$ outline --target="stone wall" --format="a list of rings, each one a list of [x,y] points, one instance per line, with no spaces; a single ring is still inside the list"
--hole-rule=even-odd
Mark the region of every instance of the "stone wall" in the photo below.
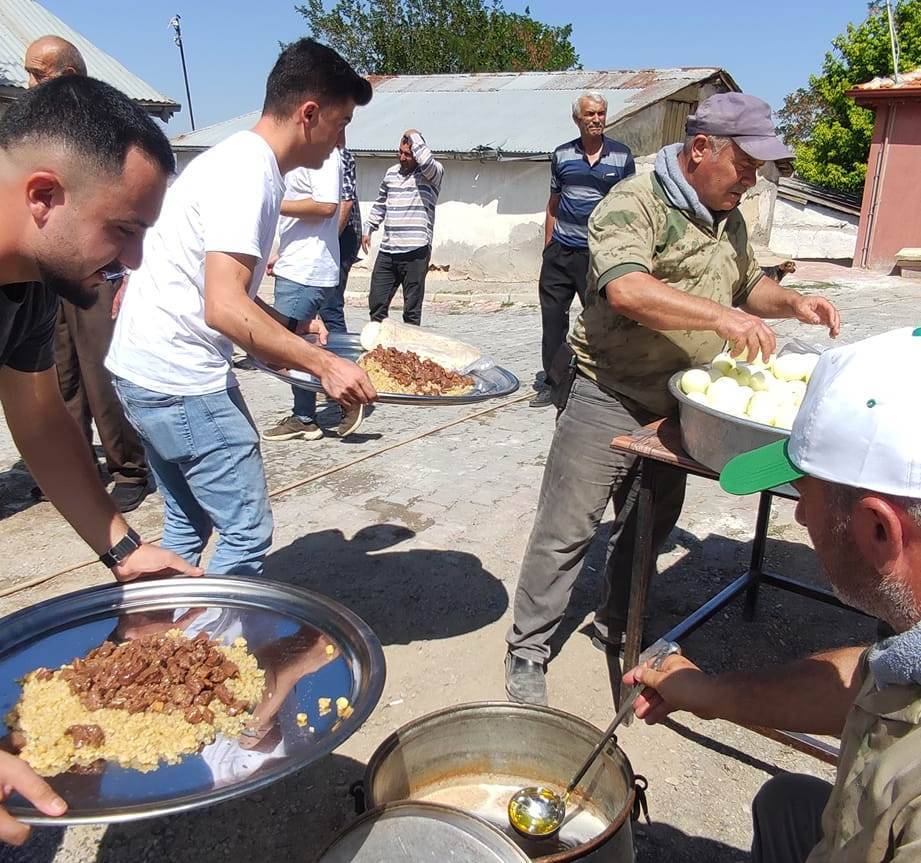
[[[853,259],[856,244],[859,216],[824,207],[814,203],[801,203],[778,198],[774,210],[773,228],[770,245],[771,249],[781,255],[802,259]]]

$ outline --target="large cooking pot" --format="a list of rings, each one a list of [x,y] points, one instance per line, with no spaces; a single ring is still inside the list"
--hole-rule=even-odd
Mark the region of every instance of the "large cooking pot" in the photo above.
[[[370,808],[402,800],[419,800],[453,806],[483,818],[514,839],[532,860],[548,863],[587,861],[598,863],[633,863],[634,853],[631,819],[644,801],[645,779],[635,777],[628,759],[614,741],[604,750],[572,798],[566,823],[556,838],[537,841],[523,839],[509,827],[506,808],[511,794],[521,786],[545,784],[562,791],[596,743],[602,732],[587,721],[555,709],[504,702],[485,702],[450,707],[406,724],[383,742],[370,759],[360,788],[354,788],[359,809]]]

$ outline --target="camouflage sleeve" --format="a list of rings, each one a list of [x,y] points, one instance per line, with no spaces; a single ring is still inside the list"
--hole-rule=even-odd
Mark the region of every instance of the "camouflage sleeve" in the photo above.
[[[734,306],[739,307],[746,302],[751,292],[765,274],[757,262],[757,258],[750,243],[746,243],[746,252],[747,264],[744,277],[738,282],[733,292],[732,302]]]
[[[921,855],[921,810],[921,801],[915,799],[903,808],[894,819],[891,832],[894,837],[894,853],[888,859],[893,863],[910,863],[919,859]]]
[[[589,219],[590,285],[594,290],[600,290],[613,280],[631,272],[651,273],[657,231],[655,215],[644,197],[631,189],[623,189],[615,187],[596,207]]]

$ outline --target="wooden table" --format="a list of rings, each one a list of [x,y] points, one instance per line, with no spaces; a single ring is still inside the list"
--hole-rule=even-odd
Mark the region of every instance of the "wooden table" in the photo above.
[[[655,558],[652,540],[656,472],[662,468],[676,469],[711,480],[718,480],[718,474],[692,459],[682,448],[678,420],[665,419],[640,428],[631,434],[617,437],[610,444],[614,450],[637,457],[637,478],[638,488],[635,544],[630,583],[630,593],[623,656],[623,669],[629,669],[636,665],[641,651],[644,615],[650,581],[654,571]],[[760,493],[754,540],[749,569],[661,637],[679,643],[741,594],[745,594],[743,618],[748,621],[754,619],[759,589],[763,584],[789,591],[841,608],[857,611],[843,603],[830,591],[796,579],[764,571],[764,554],[773,497],[795,500],[797,495],[777,489]],[[837,749],[811,736],[752,727],[756,731],[828,762],[836,763]],[[620,698],[625,693],[621,683]]]

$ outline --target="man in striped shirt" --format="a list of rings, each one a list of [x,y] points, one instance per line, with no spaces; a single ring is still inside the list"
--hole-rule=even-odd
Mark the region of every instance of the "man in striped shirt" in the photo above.
[[[539,281],[539,295],[542,319],[542,360],[545,382],[530,403],[531,407],[546,407],[552,404],[549,374],[552,361],[564,342],[569,330],[569,309],[577,293],[584,308],[588,263],[588,219],[595,207],[617,182],[635,173],[634,159],[628,147],[605,136],[607,102],[599,92],[584,92],[573,102],[572,115],[580,133],[579,137],[558,147],[551,157],[550,195],[546,210],[544,251]]]
[[[430,256],[436,205],[444,172],[444,166],[436,160],[419,132],[409,128],[402,137],[399,149],[399,163],[388,169],[383,178],[378,196],[372,208],[361,245],[366,253],[370,245],[370,236],[383,222],[383,235],[372,274],[369,295],[370,320],[379,321],[388,316],[390,303],[401,285],[404,293],[403,321],[409,324],[420,325],[426,277]]]

